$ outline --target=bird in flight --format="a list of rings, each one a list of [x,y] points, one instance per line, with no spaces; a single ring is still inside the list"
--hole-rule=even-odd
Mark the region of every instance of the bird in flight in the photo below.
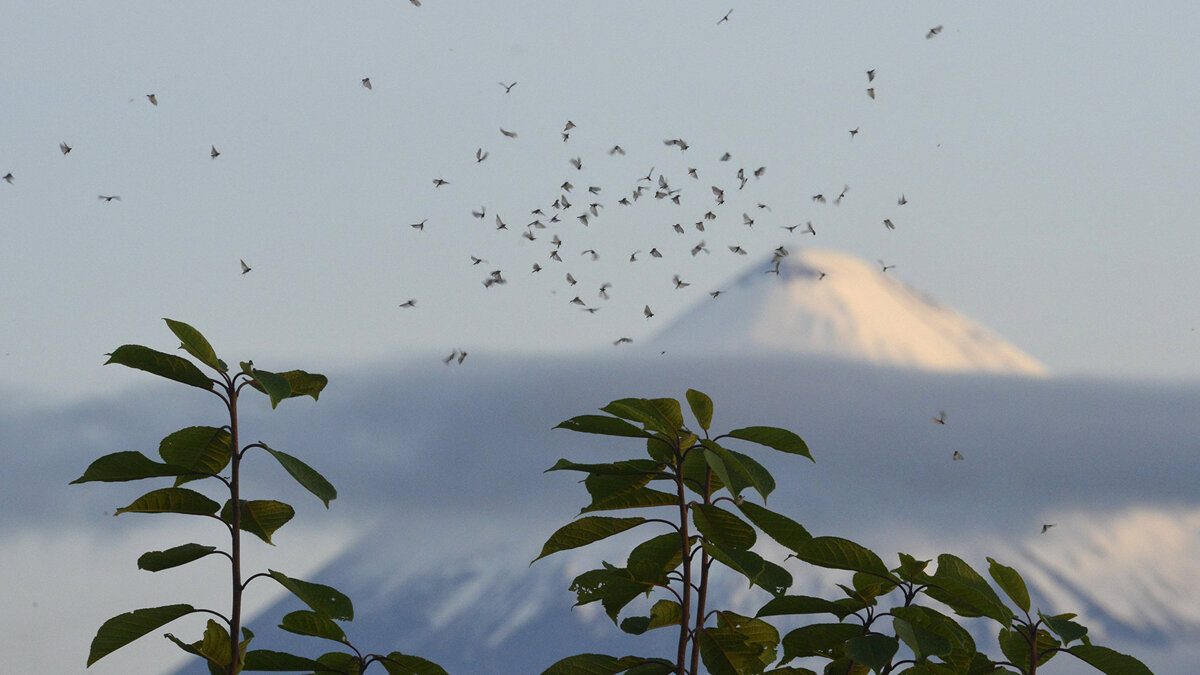
[[[60,142],[59,148],[61,152],[65,155],[71,152],[72,147],[64,142]]]
[[[110,202],[114,200],[119,201],[122,199],[119,195],[98,195],[98,199],[102,200],[106,202]]]
[[[216,159],[221,153],[214,147],[216,146],[211,146],[210,155],[211,159]]]
[[[938,415],[932,418],[932,422],[942,425],[946,424],[947,413],[943,410],[944,411],[939,411]]]
[[[428,219],[424,219],[418,223],[413,223],[409,225],[414,229],[423,230],[426,223]]]
[[[733,9],[730,9],[717,23],[717,25],[721,25],[720,24],[728,21],[731,13],[732,13]]]
[[[13,184],[14,180],[14,175],[10,172],[1,178],[5,181],[10,184]]]
[[[711,297],[715,299],[719,297],[719,295],[725,292],[722,290],[717,290],[709,293]]]
[[[895,226],[893,222],[889,219],[884,219],[883,223],[888,230],[894,230]]]
[[[518,134],[516,132],[505,130],[504,128],[500,128],[500,132],[506,137],[511,138],[517,138]]]
[[[645,305],[643,312],[645,317],[648,319],[653,317],[654,315],[649,306]]]
[[[613,155],[618,154],[622,156],[626,154],[625,150],[619,145],[614,145],[608,152],[608,154]]]
[[[1044,523],[1041,530],[1041,534],[1045,534],[1048,530],[1056,525],[1056,523]]]
[[[928,31],[926,35],[926,39],[931,39],[942,32],[943,26],[939,24]]]
[[[420,0],[410,0],[410,2],[415,6],[420,8],[421,4]]]
[[[907,200],[904,194],[903,193],[897,201],[897,204],[902,206],[903,205],[907,204]]]
[[[432,181],[435,187],[440,187],[449,183],[450,182],[440,178],[436,178]]]
[[[675,289],[681,289],[686,287],[691,284],[682,280],[678,274],[675,274],[672,279]]]
[[[871,82],[874,80],[876,71],[875,69],[871,69],[866,71],[866,73],[868,77],[868,81]]]
[[[580,157],[576,157],[569,160],[570,164],[576,168],[577,170],[581,170],[582,166],[582,161]]]
[[[477,148],[475,155],[477,163],[481,163],[483,161],[488,157],[490,153],[482,150],[482,148]]]
[[[613,342],[613,344],[616,345],[631,343],[633,339],[626,337],[622,337]]]
[[[878,260],[879,264],[880,262],[882,272],[886,273],[889,269],[893,269],[896,265],[889,265],[885,264],[883,260]]]
[[[361,85],[365,88],[369,90],[373,90],[372,84],[369,77],[361,79]]]
[[[499,85],[505,89],[506,94],[510,93],[511,89],[518,83],[515,81],[509,84],[502,83],[504,82],[499,82]]]
[[[965,459],[963,455],[957,450],[953,452],[952,461],[961,461]]]
[[[813,202],[822,203],[826,203],[826,199],[822,193],[818,193],[811,198]]]
[[[147,94],[146,97],[152,105],[157,106],[158,104],[156,94]]]
[[[747,252],[740,245],[728,246],[730,251],[736,254],[741,255],[747,255]]]
[[[399,305],[400,308],[415,308],[416,300],[414,299],[410,299],[405,302]]]
[[[243,259],[239,259],[240,264],[242,271],[241,273],[244,275],[250,271],[251,271],[251,267],[246,264]]]
[[[867,93],[869,97],[873,100],[875,99],[875,89],[872,87],[866,90]]]
[[[849,131],[849,133],[851,141],[853,141],[854,137],[859,133],[861,127],[857,127]]]

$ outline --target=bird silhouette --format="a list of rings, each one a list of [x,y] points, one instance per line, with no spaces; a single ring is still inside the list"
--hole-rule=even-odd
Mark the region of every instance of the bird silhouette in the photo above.
[[[961,461],[965,459],[963,455],[957,450],[953,452],[952,461]]]
[[[674,288],[678,290],[686,287],[691,284],[682,280],[678,274],[674,275],[672,280],[674,285]]]
[[[631,343],[633,339],[626,337],[621,337],[613,342],[614,347],[616,345]]]
[[[373,90],[372,84],[369,77],[361,79],[361,85],[365,88],[369,90]]]
[[[482,148],[477,148],[475,155],[477,163],[480,163],[486,159],[489,155],[489,153],[482,150]]]
[[[515,132],[506,130],[503,128],[499,128],[500,132],[506,137],[511,138],[518,138],[518,134]]]
[[[897,201],[897,204],[902,206],[908,203],[906,198],[904,194],[902,194]]]
[[[875,91],[876,90],[872,87],[866,90],[867,93],[869,97],[873,100],[876,98]]]
[[[98,199],[106,202],[110,202],[115,200],[120,202],[121,198],[119,195],[98,195]]]
[[[889,219],[884,219],[883,223],[888,230],[894,230],[895,226],[893,222]]]
[[[239,259],[240,264],[242,272],[240,272],[244,275],[253,269],[245,263],[243,259]]]
[[[875,69],[870,69],[872,70],[867,70],[866,73],[868,77],[868,81],[871,82],[875,79],[875,75],[876,71]]]
[[[400,308],[415,308],[416,303],[416,299],[410,299],[405,302],[399,305]]]
[[[424,219],[418,223],[414,223],[410,224],[411,228],[419,230],[423,230],[426,223],[428,219]]]
[[[582,161],[580,157],[576,157],[569,160],[569,163],[573,166],[578,170],[581,170],[582,166]]]
[[[644,316],[648,319],[653,317],[654,315],[649,306],[650,305],[645,305],[643,312]]]
[[[60,142],[59,147],[63,155],[70,153],[73,148],[64,142]]]
[[[747,255],[747,251],[740,246],[740,245],[728,246],[730,251],[736,254],[741,255]]]
[[[942,32],[943,26],[939,24],[928,31],[926,35],[925,34],[926,39],[931,39]]]
[[[147,94],[146,97],[152,105],[157,106],[158,104],[156,94]]]
[[[450,183],[442,178],[436,178],[432,181],[435,186],[439,188],[445,185]]]
[[[211,158],[214,159],[218,157],[221,153],[214,147],[216,146],[211,146],[210,155]]]
[[[14,175],[10,172],[1,178],[5,181],[10,184],[13,184],[14,180]]]
[[[619,145],[614,145],[608,152],[608,154],[613,155],[618,154],[622,156],[626,154],[625,150]]]
[[[1043,523],[1041,530],[1041,534],[1045,534],[1048,530],[1056,525],[1056,523]]]
[[[500,81],[499,85],[505,89],[505,94],[508,94],[517,83],[518,82],[514,81],[510,84],[506,84]]]
[[[947,413],[943,410],[944,411],[940,411],[938,415],[932,418],[932,422],[942,425],[946,424]]]
[[[892,269],[896,266],[894,264],[890,265],[885,264],[883,260],[878,260],[881,266],[881,271],[885,273],[890,269]]]
[[[849,131],[849,133],[851,141],[853,141],[854,137],[859,133],[861,127],[857,127]]]
[[[721,25],[720,24],[728,21],[730,15],[734,9],[730,9],[717,23],[717,25]]]

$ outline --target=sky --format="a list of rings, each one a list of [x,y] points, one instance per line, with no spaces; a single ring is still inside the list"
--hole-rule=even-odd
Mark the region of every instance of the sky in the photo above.
[[[0,185],[1,376],[17,402],[53,402],[123,391],[138,376],[100,368],[105,354],[124,342],[170,348],[160,317],[189,321],[219,346],[270,367],[320,369],[443,357],[457,348],[473,355],[602,352],[621,336],[640,341],[781,246],[817,245],[892,265],[895,276],[984,324],[1060,373],[1108,378],[1194,380],[1200,373],[1200,268],[1194,265],[1199,93],[1190,65],[1198,8],[1182,1],[1132,9],[1123,3],[838,3],[836,7],[790,2],[421,3],[392,1],[337,7],[323,3],[213,3],[184,7],[151,2],[10,4],[0,42],[0,173],[14,176]],[[663,176],[679,204],[647,194],[628,207],[617,200]],[[571,204],[547,229],[526,229],[534,215],[565,195]],[[600,204],[586,227],[578,219],[592,202]],[[726,190],[726,204],[716,205],[712,185]],[[483,286],[495,269],[508,283]],[[549,259],[560,235],[562,263]],[[702,239],[709,252],[688,255]],[[736,170],[751,176],[741,191]]]

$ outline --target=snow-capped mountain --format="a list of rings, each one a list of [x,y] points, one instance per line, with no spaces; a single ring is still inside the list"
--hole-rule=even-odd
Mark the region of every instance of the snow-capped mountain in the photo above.
[[[655,338],[654,346],[688,352],[755,353],[790,353],[830,357],[867,363],[946,372],[987,372],[1042,377],[1048,370],[1038,361],[961,314],[904,285],[892,273],[843,253],[806,248],[781,258],[777,267],[773,264],[756,265],[712,298],[706,298]]]

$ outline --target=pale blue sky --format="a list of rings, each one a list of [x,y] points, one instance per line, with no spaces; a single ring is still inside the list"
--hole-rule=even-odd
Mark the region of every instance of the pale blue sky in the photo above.
[[[252,356],[268,367],[324,369],[468,350],[473,354],[610,349],[619,335],[642,339],[779,246],[819,245],[897,264],[893,274],[995,330],[1060,373],[1158,379],[1200,377],[1200,236],[1196,228],[1200,102],[1192,52],[1200,11],[1192,3],[960,3],[630,2],[393,2],[209,4],[200,7],[155,3],[5,3],[0,54],[0,175],[13,172],[13,184],[0,183],[1,375],[6,385],[47,398],[105,393],[141,379],[135,374],[100,368],[104,353],[127,341],[169,348],[161,316],[189,321],[233,357]],[[682,192],[680,206],[646,196],[630,208],[616,204],[652,166]],[[520,237],[534,207],[549,210],[565,178],[576,185],[557,229],[536,230],[534,243]],[[727,202],[702,234],[692,224],[714,205],[711,184],[727,189]],[[851,186],[842,206],[814,204],[811,194],[834,195]],[[605,205],[586,229],[576,219],[593,199]],[[739,193],[734,171],[768,168]],[[497,268],[510,283],[485,290],[481,282]],[[562,236],[562,264],[547,259],[554,233]],[[591,316],[566,301],[577,295],[602,310]],[[780,228],[812,220],[816,238]],[[692,146],[684,154],[661,141],[681,137]],[[595,295],[604,280],[613,283],[608,303]],[[568,119],[577,125],[566,144],[558,134]],[[712,254],[687,255],[704,238]],[[602,254],[596,263],[579,254],[590,247]],[[674,273],[693,284],[675,291]],[[495,231],[497,212],[510,229]],[[242,277],[239,257],[254,268]],[[407,226],[428,218],[424,232]]]

